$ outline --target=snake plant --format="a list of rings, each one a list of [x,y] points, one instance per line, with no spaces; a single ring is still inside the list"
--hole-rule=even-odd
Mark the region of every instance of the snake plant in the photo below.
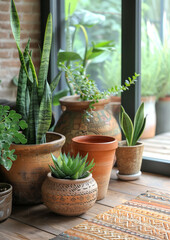
[[[71,157],[70,154],[65,154],[60,153],[59,157],[57,158],[52,154],[51,153],[54,165],[54,168],[53,166],[49,166],[51,170],[52,174],[52,176],[57,178],[64,179],[73,179],[73,180],[87,177],[90,173],[91,170],[94,166],[94,161],[93,159],[90,163],[88,162],[87,161],[88,153],[85,157],[81,157],[78,152],[77,157]]]
[[[38,77],[31,57],[32,55],[32,51],[30,51],[30,38],[28,41],[23,54],[20,47],[20,23],[14,0],[11,0],[10,19],[12,31],[17,47],[21,64],[18,81],[17,96],[16,104],[17,112],[22,115],[23,120],[27,121],[28,127],[24,132],[24,133],[28,141],[26,142],[29,144],[38,144],[46,142],[46,133],[49,129],[51,123],[52,115],[52,93],[56,87],[59,81],[61,73],[59,73],[51,83],[50,86],[47,81],[47,77],[49,64],[49,60],[51,47],[52,37],[52,17],[51,12],[48,16],[44,37],[43,50],[42,48],[40,67]]]
[[[125,111],[125,110],[122,105],[119,117],[120,125],[123,132],[125,136],[126,140],[128,146],[132,146],[136,145],[136,144],[143,132],[145,127],[146,121],[146,117],[144,117],[144,103],[142,103],[139,107],[135,115],[134,122],[134,124],[133,125],[132,121],[128,115]]]

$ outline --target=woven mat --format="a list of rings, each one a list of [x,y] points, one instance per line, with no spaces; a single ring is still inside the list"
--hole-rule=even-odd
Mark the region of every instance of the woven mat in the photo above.
[[[98,215],[94,218],[90,220],[85,221],[61,234],[53,239],[88,240],[105,240],[120,239],[135,240],[140,239],[161,240],[163,239],[170,240],[170,194],[163,193],[157,192],[152,192],[148,191],[145,193],[140,195],[136,198],[114,208],[104,213]]]

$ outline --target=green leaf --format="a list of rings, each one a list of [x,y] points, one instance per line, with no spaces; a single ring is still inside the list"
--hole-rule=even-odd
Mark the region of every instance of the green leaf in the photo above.
[[[135,115],[134,122],[134,129],[133,138],[132,145],[135,145],[138,140],[140,137],[141,129],[143,128],[144,120],[144,103],[142,103],[138,109]]]
[[[38,78],[38,94],[39,100],[40,102],[43,96],[44,90],[45,84],[47,78],[49,62],[50,52],[51,48],[52,36],[52,17],[51,13],[50,13],[47,20],[45,32],[44,39],[43,48],[42,53],[40,66]]]
[[[23,120],[22,119],[19,123],[20,128],[24,130],[24,129],[28,127],[28,124]]]
[[[63,89],[65,90],[61,90],[56,93],[53,97],[53,105],[56,106],[60,105],[59,99],[67,95],[68,93],[68,89]]]
[[[53,93],[53,92],[57,86],[59,82],[61,77],[61,73],[63,72],[59,71],[59,73],[57,75],[52,81],[50,85],[51,92]]]
[[[77,53],[73,52],[67,52],[63,50],[60,49],[59,54],[58,52],[57,64],[59,67],[59,63],[61,62],[72,61],[79,60],[83,61],[82,60],[81,56]]]
[[[51,98],[52,96],[50,88],[48,82],[46,81],[44,92],[42,98],[40,105],[38,119],[37,137],[37,144],[43,143],[44,137],[49,129],[51,124],[52,116],[52,109]]]
[[[132,141],[133,131],[133,124],[130,118],[126,112],[125,113],[124,109],[122,109],[122,114],[121,112],[122,116],[121,123],[121,127],[126,138],[128,146],[130,146]],[[121,108],[123,108],[122,105]]]
[[[15,4],[14,0],[11,0],[10,16],[10,21],[13,34],[15,40],[18,46],[20,46],[20,24],[18,15]]]

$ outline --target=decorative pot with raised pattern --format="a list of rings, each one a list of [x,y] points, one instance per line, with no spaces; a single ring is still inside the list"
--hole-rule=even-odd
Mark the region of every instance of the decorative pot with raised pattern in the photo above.
[[[95,202],[97,198],[97,185],[96,181],[92,178],[92,174],[85,178],[75,180],[63,179],[59,179],[52,176],[50,171],[47,176],[42,186],[42,196],[44,204],[52,211],[58,214],[68,216],[77,216],[85,212],[94,205]]]

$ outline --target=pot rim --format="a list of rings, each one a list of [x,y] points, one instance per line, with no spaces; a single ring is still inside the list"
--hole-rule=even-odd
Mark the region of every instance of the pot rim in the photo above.
[[[90,175],[85,178],[73,180],[74,179],[62,179],[56,178],[52,176],[51,172],[50,171],[47,175],[47,179],[48,177],[51,181],[62,184],[78,184],[84,182],[86,182],[92,178],[92,173],[88,174]]]
[[[136,148],[140,146],[143,146],[145,144],[139,141],[137,141],[137,144],[132,146],[130,146],[124,145],[125,144],[126,144],[126,140],[121,140],[123,141],[119,141],[118,144],[118,148]],[[124,144],[123,145],[121,145],[119,144]]]
[[[62,143],[64,140],[64,143],[66,139],[65,136],[59,133],[53,132],[47,132],[46,135],[51,135],[60,136],[60,139],[53,140],[49,142],[38,144],[15,144],[13,143],[10,145],[15,147],[15,148],[19,147],[20,148],[24,148],[29,146],[31,148],[32,146],[32,148],[36,146],[36,147],[41,146],[45,146],[50,145],[54,143],[56,140],[58,143]]]
[[[66,96],[59,99],[59,100],[61,104],[61,105],[68,106],[73,105],[71,104],[78,105],[84,105],[82,106],[86,105],[85,106],[92,102],[94,100],[80,101],[79,102],[80,96],[78,95],[73,95],[69,96]],[[94,103],[94,107],[96,105],[101,105],[105,104],[104,105],[110,102],[110,97],[107,98],[99,99],[97,103]]]
[[[0,188],[3,187],[7,187],[8,189],[2,192],[0,192],[0,197],[1,197],[8,194],[12,191],[13,188],[11,184],[7,183],[0,183]]]
[[[72,139],[72,143],[78,145],[76,146],[80,146],[84,145],[87,149],[88,147],[97,148],[95,147],[101,148],[97,150],[100,151],[106,151],[110,150],[115,149],[118,147],[118,143],[116,139],[114,137],[103,135],[80,135],[82,136],[77,136],[73,138]],[[98,139],[102,139],[99,141],[94,141]],[[89,150],[90,152],[90,149]]]

